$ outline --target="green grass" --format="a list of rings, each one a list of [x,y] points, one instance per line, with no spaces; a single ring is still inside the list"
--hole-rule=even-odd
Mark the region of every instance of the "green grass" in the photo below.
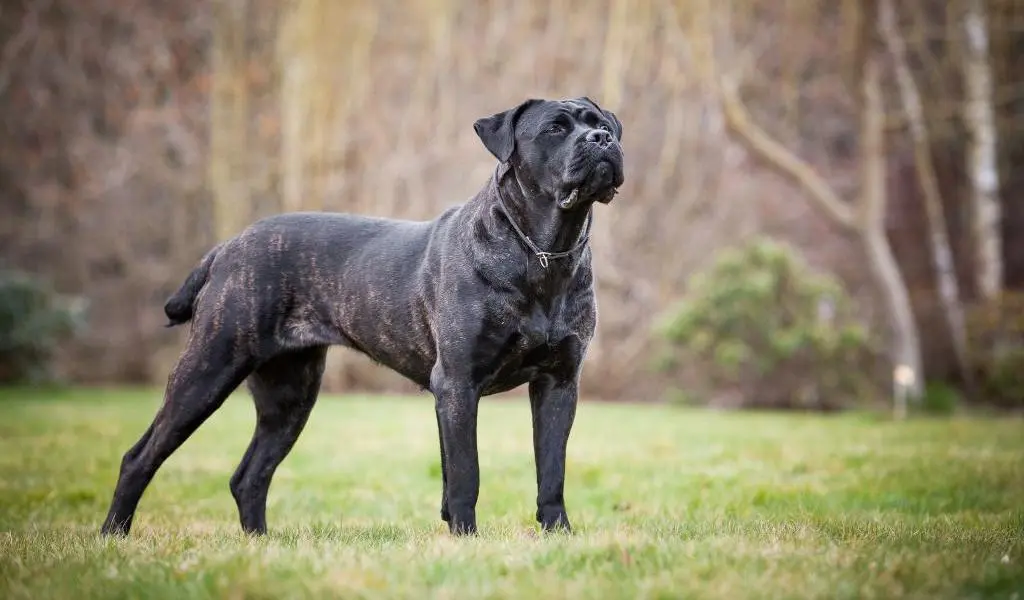
[[[241,534],[227,483],[253,428],[250,399],[238,393],[167,462],[144,497],[130,539],[110,540],[98,536],[121,455],[146,427],[160,399],[157,391],[55,392],[8,390],[0,393],[0,598],[284,598],[288,597],[519,598],[990,598],[1024,599],[1024,420],[1005,418],[916,419],[901,424],[868,415],[820,416],[716,413],[657,406],[581,404],[570,448],[566,497],[577,534],[540,536],[533,520],[535,485],[528,404],[522,400],[483,401],[479,434],[483,479],[478,514],[481,533],[476,539],[450,539],[438,516],[440,485],[436,427],[429,398],[322,398],[302,438],[278,472],[269,498],[269,536],[251,540]]]

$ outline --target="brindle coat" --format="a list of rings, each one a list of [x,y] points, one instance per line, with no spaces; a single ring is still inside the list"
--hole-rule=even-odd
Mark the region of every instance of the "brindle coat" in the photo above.
[[[500,162],[495,174],[469,202],[447,209],[433,221],[417,222],[332,213],[287,213],[260,220],[235,237],[211,249],[164,307],[171,326],[192,321],[186,347],[168,379],[164,402],[144,435],[124,456],[103,533],[128,534],[140,497],[160,466],[247,378],[257,411],[256,431],[230,483],[245,532],[266,532],[266,498],[272,475],[298,438],[316,401],[329,345],[343,345],[361,352],[434,393],[440,441],[443,488],[440,513],[453,533],[475,533],[479,477],[476,420],[479,398],[528,383],[532,411],[538,488],[536,517],[544,529],[570,529],[563,496],[567,443],[576,408],[580,370],[597,319],[588,235],[594,201],[608,203],[624,180],[619,119],[586,97],[568,101],[529,100],[515,108],[476,121],[474,128],[485,146]]]

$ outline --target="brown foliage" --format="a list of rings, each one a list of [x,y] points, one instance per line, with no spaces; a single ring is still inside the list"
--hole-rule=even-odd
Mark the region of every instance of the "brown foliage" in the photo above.
[[[796,188],[756,165],[726,133],[719,107],[705,92],[687,35],[692,13],[688,3],[663,0],[556,0],[550,3],[481,1],[355,2],[248,0],[236,49],[246,59],[232,64],[235,88],[245,91],[245,118],[215,123],[229,127],[225,150],[210,156],[212,99],[222,72],[213,72],[216,2],[195,0],[22,0],[2,9],[0,67],[0,250],[12,264],[47,275],[64,291],[83,292],[92,302],[92,329],[65,352],[64,371],[80,381],[162,381],[180,346],[182,331],[162,329],[162,303],[212,241],[258,216],[297,207],[423,218],[467,197],[488,178],[494,162],[472,133],[471,121],[532,96],[591,96],[617,113],[626,125],[627,183],[615,203],[598,211],[594,234],[601,320],[585,376],[586,395],[648,400],[661,388],[648,369],[649,325],[656,314],[683,291],[687,276],[723,246],[758,231],[781,234],[809,251],[812,264],[832,267],[868,307],[876,301],[857,246],[813,210]],[[791,3],[736,1],[736,46],[723,54],[747,66],[751,84],[746,101],[759,122],[815,167],[842,195],[855,195],[857,121],[843,40],[842,2]],[[963,153],[954,125],[956,86],[938,24],[915,28],[908,38],[912,65],[928,72],[921,82],[923,98],[953,98],[927,105],[935,154]],[[916,244],[901,250],[900,239],[914,239],[923,215],[913,203],[915,179],[893,175],[889,185],[895,193],[886,224],[906,274],[914,271]],[[328,389],[409,389],[397,379],[350,353],[332,353]],[[1024,12],[1007,4],[992,51],[1005,58],[1024,37]],[[1022,101],[1010,59],[999,60],[993,71],[1001,90],[997,112],[1005,119]],[[1006,125],[1001,156],[1004,198],[1024,184],[1008,165],[1024,130]],[[1007,241],[1007,280],[1024,276],[1020,243]],[[228,161],[236,196],[215,194],[222,161]],[[935,288],[924,270],[909,286],[930,295]],[[303,55],[312,74],[303,79],[290,60]],[[322,12],[319,20],[301,17],[304,2]],[[1007,207],[1007,222],[1024,227],[1020,212]],[[949,218],[954,247],[960,239],[957,218]],[[223,202],[225,197],[245,198],[240,206]],[[890,162],[912,164],[896,152]]]

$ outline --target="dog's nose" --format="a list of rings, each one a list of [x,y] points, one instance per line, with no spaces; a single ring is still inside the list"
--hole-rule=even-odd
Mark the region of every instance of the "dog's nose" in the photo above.
[[[601,146],[606,146],[610,144],[612,140],[612,136],[609,132],[602,129],[593,129],[588,131],[585,138],[587,142],[599,144]]]

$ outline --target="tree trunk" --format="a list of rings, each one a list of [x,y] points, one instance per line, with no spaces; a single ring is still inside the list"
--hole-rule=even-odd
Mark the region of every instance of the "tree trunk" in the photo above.
[[[878,63],[871,33],[877,25],[877,2],[862,2],[853,7],[859,17],[855,21],[858,30],[853,51],[859,62],[852,68],[860,88],[862,196],[858,206],[847,202],[805,161],[786,148],[755,123],[745,109],[735,79],[717,69],[712,51],[713,44],[706,41],[704,69],[721,101],[728,127],[751,151],[779,173],[800,186],[821,211],[847,232],[857,235],[865,250],[873,276],[883,297],[894,337],[892,353],[894,379],[899,372],[908,399],[918,399],[922,392],[922,357],[919,334],[907,288],[885,233],[884,222],[887,201],[885,184],[886,162],[884,143],[885,117]],[[705,0],[701,5],[707,27],[711,30],[709,1]]]
[[[210,126],[211,133],[209,175],[214,205],[215,234],[218,240],[224,240],[238,233],[246,225],[251,213],[247,164],[248,94],[246,73],[247,59],[247,0],[215,0],[214,5],[214,29],[212,49],[212,78]]]
[[[1003,276],[1001,224],[1002,215],[999,194],[999,180],[997,162],[997,142],[992,93],[993,82],[989,58],[989,36],[986,10],[984,0],[964,0],[964,19],[965,41],[963,52],[963,62],[966,102],[964,120],[970,134],[969,172],[973,191],[971,202],[976,253],[975,271],[979,293],[982,298],[989,300],[996,298],[1002,290]]]
[[[868,258],[871,271],[881,292],[890,317],[894,338],[892,355],[894,364],[893,375],[907,368],[911,371],[906,393],[912,400],[920,397],[922,390],[922,377],[923,365],[919,334],[908,291],[885,232],[884,224],[887,202],[885,182],[886,162],[884,139],[884,125],[885,119],[878,64],[872,52],[866,52],[864,64],[859,68],[862,79],[861,156],[862,186],[860,236]]]
[[[357,13],[359,8],[328,0],[296,0],[286,15],[279,31],[277,53],[281,71],[280,115],[282,127],[280,154],[282,172],[281,183],[281,207],[282,211],[323,210],[338,121],[344,119],[344,104],[338,97],[345,98],[352,90],[340,90],[339,82],[345,78],[339,75],[341,59],[349,59],[348,44],[352,36],[338,34],[338,27],[344,28],[351,13]]]
[[[971,373],[968,364],[966,319],[955,268],[952,249],[948,235],[948,228],[938,183],[931,157],[931,143],[918,86],[914,80],[907,62],[905,42],[898,29],[895,9],[892,0],[881,0],[879,26],[893,62],[897,85],[913,142],[915,164],[925,205],[933,265],[944,316],[949,329],[958,369],[969,390],[973,389]]]
[[[297,211],[303,208],[306,196],[307,175],[306,171],[307,115],[309,107],[307,88],[316,78],[314,59],[303,45],[307,41],[308,33],[304,27],[311,18],[320,18],[314,14],[315,3],[299,0],[292,3],[282,22],[278,42],[278,59],[280,66],[280,113],[281,125],[280,158],[281,172],[280,209],[284,212]]]

